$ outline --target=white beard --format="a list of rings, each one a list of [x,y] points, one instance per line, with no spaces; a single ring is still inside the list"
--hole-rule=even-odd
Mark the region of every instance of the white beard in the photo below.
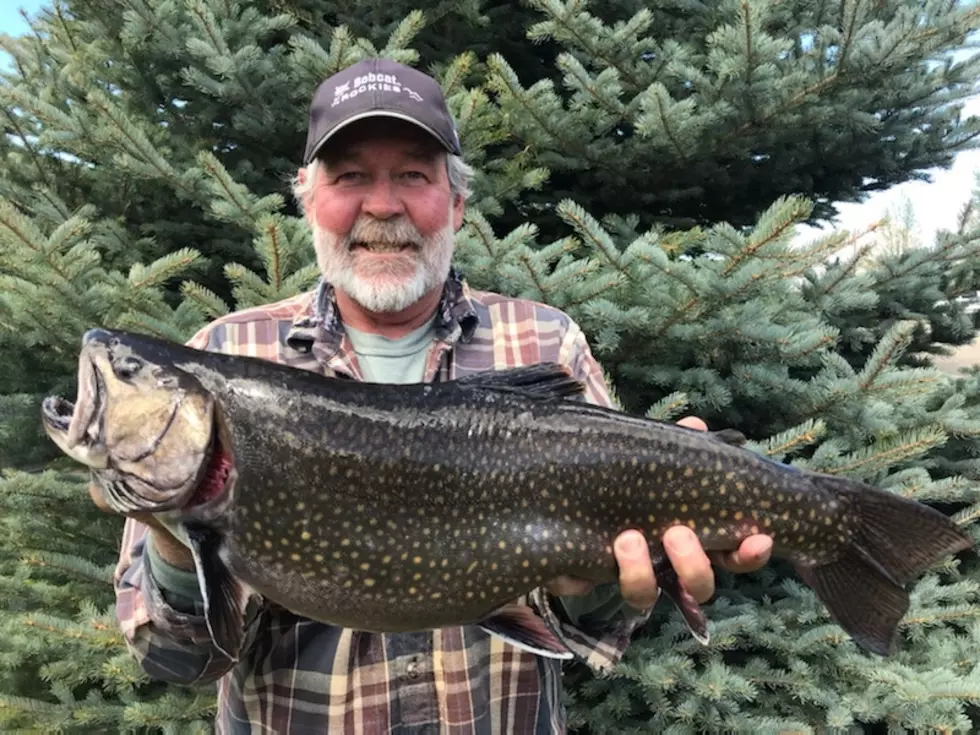
[[[312,234],[318,264],[325,279],[335,288],[341,290],[367,310],[377,313],[394,313],[408,308],[433,289],[442,285],[448,276],[453,252],[455,235],[450,208],[446,226],[428,238],[423,237],[407,218],[399,217],[389,220],[379,220],[367,215],[360,215],[347,234],[339,237],[313,223]],[[409,243],[416,247],[397,255],[372,262],[372,255],[360,249],[352,250],[353,243],[366,243],[381,250],[385,245],[402,245]]]

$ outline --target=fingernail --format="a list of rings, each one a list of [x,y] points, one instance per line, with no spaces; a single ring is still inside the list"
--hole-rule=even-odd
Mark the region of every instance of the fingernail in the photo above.
[[[629,555],[634,555],[640,552],[642,546],[645,542],[641,535],[637,533],[629,533],[617,540],[617,545],[620,552]]]
[[[664,543],[677,555],[684,556],[692,553],[697,542],[697,537],[691,529],[678,525],[677,530],[673,530],[667,539],[665,538]]]

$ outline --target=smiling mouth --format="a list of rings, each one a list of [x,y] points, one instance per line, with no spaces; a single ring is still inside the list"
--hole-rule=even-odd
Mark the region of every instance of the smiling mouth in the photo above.
[[[397,243],[387,242],[355,242],[352,246],[352,250],[362,250],[374,253],[391,254],[395,254],[405,252],[410,250],[414,251],[418,250],[418,246],[410,242],[401,242]]]

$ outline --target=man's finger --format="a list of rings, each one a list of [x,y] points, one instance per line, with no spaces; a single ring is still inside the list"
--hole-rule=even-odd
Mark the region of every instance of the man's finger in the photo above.
[[[707,431],[709,426],[701,419],[695,416],[687,416],[677,421],[676,424],[700,431]]]
[[[705,603],[714,595],[715,587],[714,572],[709,559],[695,533],[686,526],[677,525],[667,530],[663,537],[664,548],[680,582],[698,602]]]
[[[772,538],[766,535],[758,534],[745,538],[737,550],[712,554],[713,560],[717,565],[733,573],[745,573],[757,571],[770,561],[772,546]]]
[[[579,596],[589,594],[592,590],[594,585],[586,580],[563,575],[546,585],[546,589],[552,594],[559,597],[566,596]]]
[[[109,513],[115,513],[108,505],[99,486],[94,482],[90,482],[88,486],[88,490],[90,497],[93,502],[102,512]]]
[[[621,594],[626,602],[636,609],[645,610],[653,606],[657,602],[658,590],[646,539],[640,531],[628,530],[617,536],[614,545],[614,552],[619,569],[619,581]]]

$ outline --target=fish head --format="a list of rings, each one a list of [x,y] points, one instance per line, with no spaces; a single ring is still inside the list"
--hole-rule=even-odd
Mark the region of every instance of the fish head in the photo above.
[[[42,404],[42,423],[47,434],[66,455],[90,468],[110,507],[117,512],[157,512],[178,508],[187,503],[200,483],[209,462],[215,435],[215,399],[196,378],[180,368],[166,342],[124,332],[94,329],[84,334],[78,365],[78,390],[75,404],[58,396],[47,397]]]

